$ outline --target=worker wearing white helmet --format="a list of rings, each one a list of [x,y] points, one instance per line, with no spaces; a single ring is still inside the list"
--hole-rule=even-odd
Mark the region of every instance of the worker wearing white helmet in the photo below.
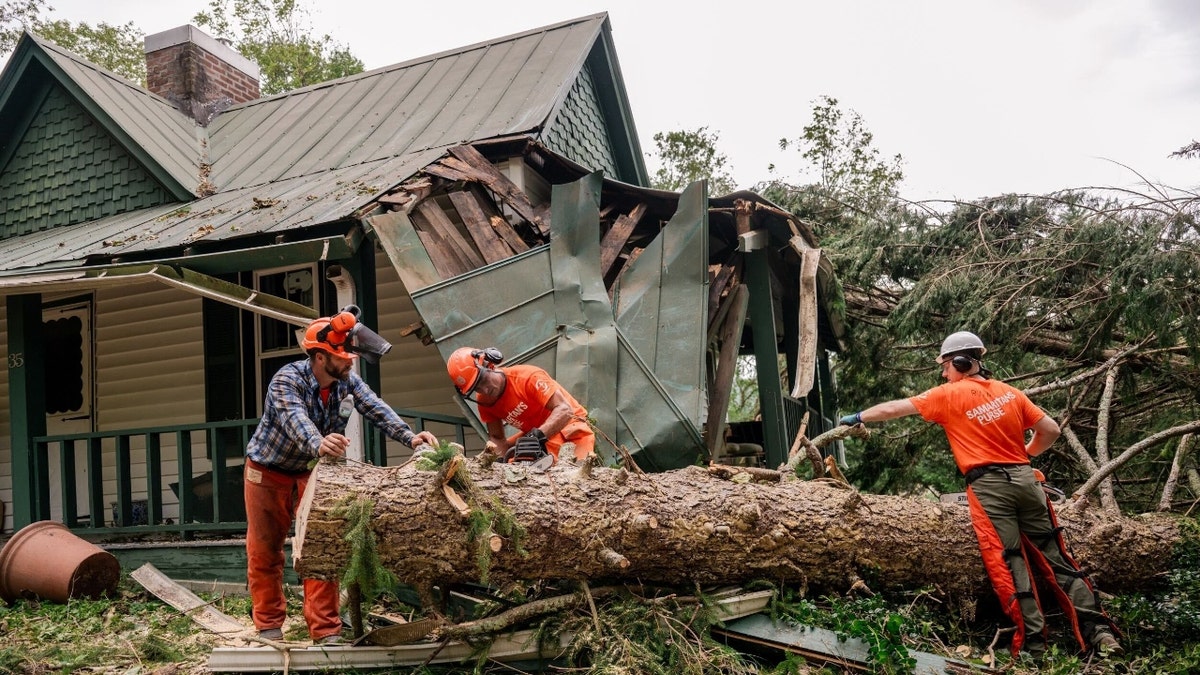
[[[1082,650],[1093,648],[1105,655],[1120,651],[1111,620],[1101,611],[1092,585],[1069,554],[1052,507],[1029,461],[1043,452],[1060,436],[1059,425],[1018,389],[994,379],[981,360],[987,351],[981,339],[972,332],[960,331],[945,337],[936,360],[946,382],[913,397],[884,402],[840,419],[847,426],[917,414],[943,427],[958,468],[965,475],[972,520],[986,569],[1003,608],[1017,626],[1011,646],[1014,657],[1023,648],[1037,658],[1045,649],[1045,620],[1030,575],[1047,580],[1074,626]],[[1033,431],[1028,443],[1024,433]]]

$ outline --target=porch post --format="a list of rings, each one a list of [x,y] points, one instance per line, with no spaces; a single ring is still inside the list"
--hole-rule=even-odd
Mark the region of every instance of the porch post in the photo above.
[[[14,530],[19,529],[41,517],[38,491],[40,469],[35,459],[34,437],[44,435],[46,430],[44,376],[45,370],[42,329],[42,306],[40,294],[9,295],[7,301],[9,394],[11,427],[13,519]]]

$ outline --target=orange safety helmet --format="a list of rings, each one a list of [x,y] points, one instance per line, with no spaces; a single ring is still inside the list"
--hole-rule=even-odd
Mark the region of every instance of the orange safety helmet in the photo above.
[[[469,347],[461,347],[452,353],[447,362],[447,372],[459,394],[465,397],[471,394],[479,383],[483,369],[492,369],[504,359],[501,352],[493,347],[481,350]]]
[[[374,364],[392,348],[391,344],[358,320],[361,311],[356,305],[348,305],[331,317],[316,319],[309,324],[302,342],[303,349],[306,353],[313,349],[318,349],[341,357],[354,359],[361,355],[368,362]]]
[[[339,320],[340,315],[349,313],[341,313],[333,318],[319,318],[312,321],[307,328],[302,343],[303,350],[307,353],[314,349],[320,350],[339,357],[352,359],[357,358],[358,354],[347,350],[346,345],[349,332],[336,330],[335,324],[344,326],[346,323],[344,319]],[[350,314],[349,325],[353,327],[355,320]]]

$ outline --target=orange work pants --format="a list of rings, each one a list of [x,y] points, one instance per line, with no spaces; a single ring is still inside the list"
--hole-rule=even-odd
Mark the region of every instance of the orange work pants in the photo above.
[[[294,520],[296,510],[310,473],[292,474],[276,471],[246,459],[244,490],[247,519],[246,545],[248,564],[248,586],[252,602],[252,619],[258,630],[283,627],[286,616],[286,603],[283,586],[285,557],[283,547]],[[341,632],[338,582],[307,579],[303,581],[304,590],[303,611],[311,638],[315,640]]]

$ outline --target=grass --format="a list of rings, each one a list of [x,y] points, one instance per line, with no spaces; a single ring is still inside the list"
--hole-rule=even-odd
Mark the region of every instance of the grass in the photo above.
[[[23,600],[0,608],[0,675],[63,673],[204,673],[210,651],[217,646],[239,644],[211,634],[151,596],[126,576],[114,598],[58,604]],[[574,636],[563,664],[573,672],[603,675],[645,674],[833,674],[843,672],[779,653],[743,654],[714,640],[708,630],[718,623],[708,600],[691,589],[659,589],[655,592],[635,588],[597,603],[596,615],[586,608],[544,618],[535,626],[541,639],[553,639],[569,630]],[[802,597],[795,588],[781,588],[771,609],[772,615],[832,630],[841,636],[858,638],[869,644],[876,673],[911,673],[910,650],[916,649],[983,664],[999,620],[980,609],[978,617],[952,611],[930,590],[889,597]],[[993,649],[999,670],[1016,675],[1086,673],[1179,673],[1200,671],[1200,622],[1193,599],[1200,588],[1200,571],[1190,568],[1177,574],[1162,593],[1115,597],[1107,606],[1125,633],[1126,656],[1103,662],[1078,656],[1060,616],[1051,616],[1052,636],[1047,658],[1039,665],[1011,660],[1002,641]],[[369,671],[424,674],[524,672],[488,661],[483,644],[474,661],[464,665]],[[219,610],[249,624],[250,602],[245,596],[201,595]],[[502,595],[519,602],[564,592],[553,584],[533,583],[508,588]],[[298,597],[290,597],[285,639],[301,642],[308,640]],[[407,615],[412,609],[385,593],[376,608]]]

